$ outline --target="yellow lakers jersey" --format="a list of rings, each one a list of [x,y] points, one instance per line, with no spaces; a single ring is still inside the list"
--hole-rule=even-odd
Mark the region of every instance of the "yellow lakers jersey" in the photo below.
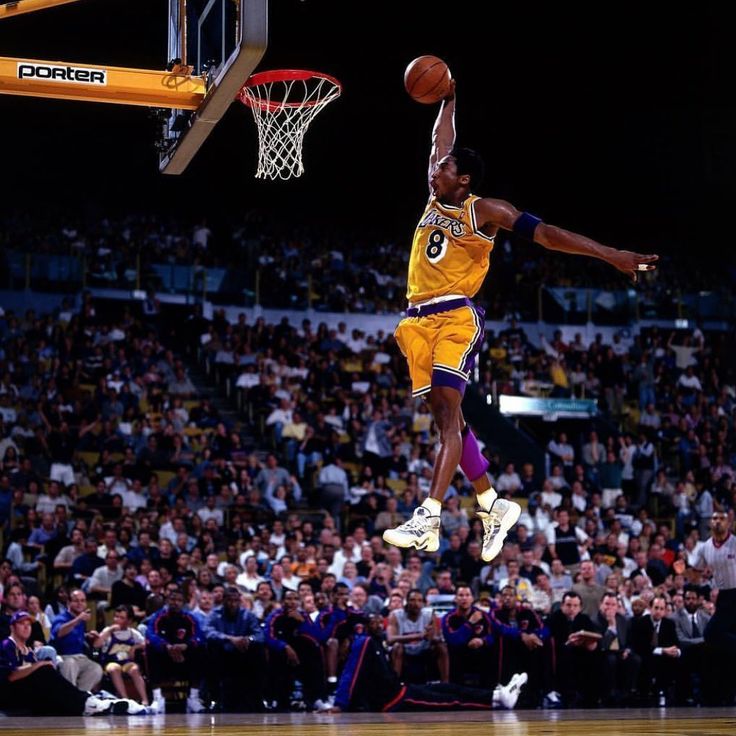
[[[457,207],[441,203],[432,195],[414,233],[408,271],[407,300],[413,304],[437,297],[454,294],[472,297],[478,292],[489,268],[489,256],[495,240],[477,230],[473,203],[480,198],[471,194],[461,205]]]

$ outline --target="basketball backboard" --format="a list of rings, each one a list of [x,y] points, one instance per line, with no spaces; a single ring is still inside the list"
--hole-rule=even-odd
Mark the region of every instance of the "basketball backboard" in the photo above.
[[[182,172],[235,99],[244,83],[255,69],[266,51],[268,40],[268,0],[169,0],[169,29],[168,52],[170,66],[193,67],[192,75],[206,75],[206,94],[197,111],[171,110],[164,121],[160,146],[160,172],[167,174],[178,174]]]

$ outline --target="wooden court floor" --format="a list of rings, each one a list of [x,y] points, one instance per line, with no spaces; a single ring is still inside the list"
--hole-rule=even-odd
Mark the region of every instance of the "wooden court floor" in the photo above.
[[[151,717],[44,718],[0,718],[0,735],[5,736],[28,736],[32,734],[75,734],[112,731],[118,736],[251,736],[269,734],[283,736],[433,736],[736,736],[736,709],[673,709],[632,710],[476,712],[317,715],[291,714],[265,715],[178,715],[174,714]]]

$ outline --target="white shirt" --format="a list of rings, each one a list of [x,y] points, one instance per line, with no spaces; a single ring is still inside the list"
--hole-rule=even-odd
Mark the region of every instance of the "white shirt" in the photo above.
[[[559,443],[553,440],[549,442],[547,448],[550,453],[558,457],[563,460],[565,466],[571,466],[574,461],[574,450],[572,446],[566,443]]]
[[[517,491],[521,486],[521,481],[519,476],[516,472],[510,473],[504,473],[500,474],[496,482],[496,489],[502,491]]]
[[[366,342],[364,338],[359,338],[355,339],[351,338],[346,341],[346,345],[350,351],[356,354],[361,352],[366,346]]]
[[[122,498],[123,506],[133,512],[140,508],[146,508],[147,504],[147,499],[143,493],[138,493],[131,490],[127,490],[120,494]]]
[[[694,567],[701,570],[706,567],[712,570],[714,584],[719,590],[736,589],[736,537],[729,533],[728,537],[720,544],[716,543],[712,538],[708,539],[698,551]]]
[[[237,387],[244,388],[250,388],[260,384],[260,377],[258,373],[251,373],[243,372],[238,378],[236,383]]]
[[[211,518],[215,519],[219,528],[224,525],[224,515],[222,509],[210,509],[206,506],[197,510],[197,514],[204,524]]]
[[[334,485],[342,487],[346,498],[348,493],[348,478],[345,470],[332,463],[330,463],[321,469],[318,476],[318,481],[321,486],[330,485]]]
[[[585,495],[580,495],[573,493],[571,499],[573,506],[581,513],[585,511],[587,507],[587,499]]]
[[[622,475],[622,479],[627,480],[632,480],[634,476],[633,461],[634,455],[636,451],[636,446],[633,444],[621,447],[619,454],[620,459],[623,464]]]
[[[552,492],[547,492],[545,491],[540,494],[541,505],[549,505],[551,509],[556,509],[561,505],[562,501],[562,495],[554,491]]]
[[[277,423],[287,424],[292,422],[292,411],[289,409],[285,410],[278,408],[271,412],[266,421],[267,427]]]
[[[89,590],[101,589],[110,590],[114,583],[122,579],[123,574],[123,570],[120,564],[115,572],[111,572],[105,564],[94,571],[90,579]]]
[[[344,564],[348,561],[352,561],[356,563],[360,561],[361,551],[358,545],[355,544],[350,554],[346,555],[342,548],[339,549],[335,552],[332,565],[329,567],[328,572],[335,574],[338,578],[342,577]]]
[[[374,454],[380,454],[380,447],[378,443],[377,438],[376,432],[375,423],[371,423],[369,426],[366,440],[366,444],[365,448],[367,452],[370,452]]]
[[[702,387],[701,383],[699,379],[696,375],[688,376],[686,374],[682,374],[678,380],[678,385],[686,388],[698,391],[702,391]]]
[[[41,514],[44,513],[54,513],[57,505],[62,505],[66,507],[68,512],[70,505],[69,499],[62,495],[54,498],[47,494],[41,494],[38,498],[36,506],[36,511]]]
[[[244,588],[250,592],[255,592],[256,589],[259,583],[264,581],[266,579],[258,575],[252,577],[243,571],[236,579],[236,584],[241,587]]]

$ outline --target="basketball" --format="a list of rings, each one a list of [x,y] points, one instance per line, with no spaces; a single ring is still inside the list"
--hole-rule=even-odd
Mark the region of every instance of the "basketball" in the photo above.
[[[427,55],[414,59],[408,66],[405,72],[404,79],[405,88],[410,96],[419,103],[430,104],[440,101],[449,93],[451,77],[449,68],[443,60],[435,56]]]

